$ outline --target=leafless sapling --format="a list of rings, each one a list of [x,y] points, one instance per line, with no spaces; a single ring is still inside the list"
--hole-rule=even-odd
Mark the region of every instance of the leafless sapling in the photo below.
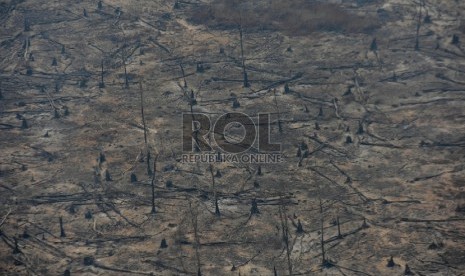
[[[374,52],[378,50],[378,47],[376,38],[373,38],[373,39],[370,45],[370,51]]]
[[[219,209],[218,202],[217,193],[215,183],[215,176],[213,170],[213,166],[214,165],[210,164],[209,169],[211,175],[212,187],[214,197],[215,211],[215,215],[219,217],[221,214]]]
[[[24,30],[25,32],[29,32],[31,30],[30,27],[30,22],[28,18],[25,18],[24,21]]]
[[[292,266],[291,255],[290,238],[288,220],[286,209],[286,208],[283,204],[282,199],[280,202],[279,209],[279,213],[281,225],[282,233],[282,237],[285,247],[286,252],[288,269],[289,275],[292,275]]]
[[[303,227],[299,218],[297,225],[297,229],[296,232],[299,233],[299,234],[304,232]]]
[[[260,212],[258,208],[258,205],[256,199],[253,199],[251,205],[252,205],[251,208],[251,215],[257,214],[261,213]]]
[[[16,237],[13,237],[14,241],[14,245],[13,254],[17,254],[21,253],[21,249],[20,251],[18,244],[18,241]]]
[[[112,181],[112,178],[110,173],[108,169],[106,169],[105,172],[105,181]]]
[[[199,249],[200,247],[200,238],[198,232],[198,216],[197,209],[195,212],[192,206],[192,203],[189,199],[189,209],[191,216],[192,223],[194,234],[194,244],[193,244],[195,251],[197,266],[197,276],[201,276],[201,266]]]
[[[147,164],[147,173],[149,176],[153,173],[151,169],[150,160],[150,153],[148,145],[147,136],[147,130],[145,117],[144,108],[144,98],[142,84],[142,80],[140,80],[139,83],[140,101],[140,105],[141,117],[143,126],[144,140],[145,149],[147,156],[146,160]]]
[[[104,78],[104,63],[102,59],[101,64],[101,80],[99,84],[99,88],[103,88],[105,87]]]
[[[417,52],[420,48],[419,43],[419,35],[421,26],[422,12],[423,1],[421,0],[419,2],[419,10],[417,24],[416,29],[415,46],[414,48]]]
[[[155,187],[156,173],[156,169],[158,157],[158,153],[154,158],[153,171],[151,183],[152,202],[152,206],[151,213],[154,214],[156,213],[155,200]]]
[[[66,237],[65,230],[64,231],[63,221],[62,217],[59,218],[60,230],[60,237]]]
[[[246,70],[244,52],[243,34],[243,30],[241,22],[238,26],[240,38],[241,59],[242,63],[243,77],[243,86],[246,87],[250,87],[250,84],[248,80],[248,76]]]

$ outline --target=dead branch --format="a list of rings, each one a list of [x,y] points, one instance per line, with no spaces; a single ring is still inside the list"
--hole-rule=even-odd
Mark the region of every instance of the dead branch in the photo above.
[[[12,210],[10,209],[12,208],[10,208],[6,215],[5,215],[0,223],[0,230],[1,228],[1,227],[4,223],[9,215],[10,215]]]

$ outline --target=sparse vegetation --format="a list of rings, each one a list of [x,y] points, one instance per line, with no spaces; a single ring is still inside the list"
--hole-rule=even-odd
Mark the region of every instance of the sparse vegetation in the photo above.
[[[372,32],[379,27],[379,23],[376,18],[369,16],[361,16],[346,11],[335,4],[316,1],[293,0],[289,1],[270,0],[261,2],[261,5],[256,5],[252,2],[239,0],[215,0],[210,4],[205,4],[194,7],[191,14],[191,21],[197,24],[204,24],[214,28],[234,28],[240,24],[245,28],[249,30],[261,30],[265,29],[281,31],[289,35],[307,35],[315,32],[328,31],[348,33],[368,33]]]

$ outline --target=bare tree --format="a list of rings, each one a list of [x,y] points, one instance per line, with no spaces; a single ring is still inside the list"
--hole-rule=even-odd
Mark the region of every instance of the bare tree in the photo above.
[[[199,249],[200,247],[200,239],[198,233],[198,218],[197,207],[195,211],[192,206],[192,203],[189,199],[189,208],[191,215],[192,224],[194,233],[194,247],[196,256],[197,268],[197,276],[201,276],[201,266]]]
[[[211,176],[212,184],[212,188],[214,197],[215,211],[215,215],[219,217],[221,215],[220,212],[218,204],[218,200],[217,195],[215,184],[215,177],[214,173],[213,166],[214,165],[210,164],[209,169]]]
[[[152,204],[152,206],[151,213],[154,214],[156,213],[155,200],[155,188],[156,172],[156,168],[158,156],[158,154],[156,154],[154,158],[153,171],[151,183]]]
[[[242,66],[243,74],[243,86],[246,87],[250,87],[249,81],[248,80],[248,76],[246,70],[245,63],[244,50],[243,35],[243,31],[242,22],[240,22],[238,26],[239,32],[240,41],[241,57]],[[241,19],[242,21],[242,18]]]
[[[291,255],[290,238],[288,220],[286,208],[283,203],[281,198],[279,208],[279,213],[282,231],[282,236],[285,247],[287,259],[287,263],[289,275],[292,275],[292,266]]]
[[[104,78],[104,62],[102,58],[101,65],[101,80],[99,84],[100,89],[101,88],[104,88],[105,87]]]

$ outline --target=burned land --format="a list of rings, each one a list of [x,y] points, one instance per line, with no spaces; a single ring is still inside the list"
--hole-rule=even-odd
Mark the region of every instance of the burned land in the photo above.
[[[463,275],[465,263],[465,2],[456,0],[337,0],[331,1],[301,0],[230,0],[102,0],[0,0],[0,275]],[[271,114],[271,140],[281,143],[284,163],[182,163],[182,113],[200,112],[214,116],[228,112],[239,112],[254,116],[260,113]]]

